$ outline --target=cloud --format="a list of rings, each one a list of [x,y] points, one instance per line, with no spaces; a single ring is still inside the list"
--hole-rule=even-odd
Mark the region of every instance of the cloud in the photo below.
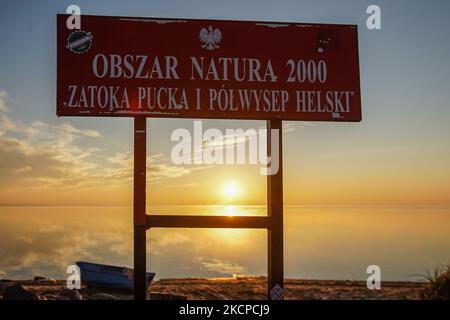
[[[167,188],[171,189],[172,188],[184,188],[182,189],[197,187],[201,185],[200,183],[196,182],[189,182],[191,183],[177,184],[172,184],[167,186]]]
[[[25,173],[31,171],[32,171],[32,167],[28,166],[24,166],[26,167],[19,168],[14,171],[15,174],[20,174]]]
[[[207,270],[215,272],[220,274],[225,275],[244,274],[246,270],[244,267],[238,264],[218,259],[208,259],[208,260],[202,257],[198,257],[197,262],[202,265],[201,266]]]
[[[5,91],[0,91],[0,126],[2,134],[0,134],[0,136],[4,134],[6,130],[7,131],[17,131],[17,127],[15,123],[11,120],[7,114],[9,113],[9,110],[6,104],[7,94]]]
[[[6,91],[0,90],[0,111],[5,112],[9,111],[8,110],[6,105],[6,101],[7,95]]]
[[[264,145],[267,138],[266,135],[265,127],[258,127],[260,128],[248,129],[247,130],[241,129],[235,129],[227,130],[226,133],[207,141],[203,141],[201,146],[194,146],[194,154],[202,152],[206,150],[210,151],[230,148],[232,149],[238,146],[244,147],[248,147],[250,141]],[[284,134],[291,133],[295,131],[303,126],[311,126],[314,125],[310,122],[304,122],[304,124],[300,124],[296,122],[283,123],[282,131]],[[195,157],[190,160],[194,161]],[[260,141],[261,138],[265,141]]]
[[[191,173],[193,169],[187,168],[183,166],[178,166],[169,164],[167,160],[162,153],[158,154],[147,156],[147,180],[152,182],[170,178],[178,178],[187,175]],[[117,170],[123,175],[127,175],[132,178],[133,172],[133,156],[131,152],[122,152],[106,158],[111,163],[117,167],[113,170]]]
[[[131,183],[133,178],[133,154],[128,151],[108,155],[107,151],[100,148],[84,146],[92,139],[96,140],[102,137],[99,131],[78,128],[69,123],[52,124],[39,121],[24,123],[11,117],[12,113],[7,103],[9,99],[6,92],[0,90],[0,177],[0,190],[18,194],[26,187],[27,192],[40,191],[48,189],[58,189],[67,193],[71,190],[98,190],[101,184],[101,191],[122,187]],[[175,166],[161,154],[147,156],[148,181],[161,181],[165,179],[177,178],[191,174],[192,169],[182,166]]]

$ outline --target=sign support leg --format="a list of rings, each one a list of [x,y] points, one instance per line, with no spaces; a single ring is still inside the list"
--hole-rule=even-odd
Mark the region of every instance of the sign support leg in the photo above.
[[[283,174],[282,165],[283,161],[282,154],[282,120],[267,120],[267,138],[268,146],[267,150],[268,156],[271,151],[271,147],[273,143],[277,143],[275,152],[278,152],[278,162],[279,160],[278,170],[275,174],[267,176],[267,189],[268,215],[270,219],[270,226],[268,230],[268,300],[280,300],[284,298],[284,272],[283,249]],[[272,141],[271,132],[272,129],[279,129],[278,141]],[[272,158],[270,165],[274,166]]]
[[[134,120],[134,201],[133,207],[134,223],[134,300],[146,300],[147,296],[146,279],[146,118],[136,117]]]

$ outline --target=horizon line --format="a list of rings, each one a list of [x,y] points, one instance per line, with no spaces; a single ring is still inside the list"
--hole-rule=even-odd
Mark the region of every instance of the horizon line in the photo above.
[[[323,204],[284,204],[283,207],[287,207],[324,208],[423,208],[450,209],[450,204],[434,205],[405,205],[401,204],[397,205],[385,204],[377,204],[379,205],[369,204],[364,205],[358,204],[333,204],[329,205]],[[0,207],[133,207],[133,204],[62,204],[37,204],[29,203],[31,204],[11,203],[0,203]],[[147,205],[147,207],[222,207],[226,206],[243,207],[267,207],[267,204],[252,204],[248,205],[244,204],[158,204],[156,205]]]

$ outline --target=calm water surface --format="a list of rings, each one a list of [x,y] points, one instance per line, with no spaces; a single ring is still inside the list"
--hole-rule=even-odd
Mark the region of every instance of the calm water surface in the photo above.
[[[401,208],[311,207],[291,206],[285,208],[285,277],[313,279],[366,279],[366,267],[374,263],[381,267],[383,280],[416,280],[420,278],[417,274],[422,274],[450,261],[450,208]],[[132,266],[132,207],[126,207],[2,206],[0,210],[0,278],[28,278],[35,275],[63,278],[67,266],[81,260],[128,266]],[[190,229],[152,229],[148,234],[148,269],[157,273],[157,278],[180,277],[225,277],[236,274],[266,275],[266,230]],[[165,206],[150,208],[151,212],[162,214],[172,214],[265,215],[265,208],[261,206]]]

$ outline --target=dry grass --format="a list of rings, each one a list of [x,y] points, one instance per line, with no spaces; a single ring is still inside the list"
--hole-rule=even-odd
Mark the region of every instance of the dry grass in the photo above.
[[[420,299],[419,294],[426,284],[414,282],[383,282],[381,290],[371,290],[367,289],[366,283],[362,281],[307,280],[291,279],[286,279],[285,282],[286,299],[293,300],[380,300],[409,299],[416,300]],[[266,283],[267,279],[264,277],[250,277],[240,276],[235,278],[223,279],[162,279],[152,284],[151,293],[161,293],[187,297],[188,299],[203,300],[221,299],[256,300],[266,299]]]
[[[305,280],[285,279],[285,298],[289,300],[383,300],[431,298],[430,292],[442,292],[434,287],[439,283],[444,283],[440,274],[437,281],[428,283],[406,282],[382,282],[382,290],[368,290],[364,281]],[[233,278],[199,279],[194,278],[184,279],[162,279],[153,283],[150,290],[152,299],[226,300],[261,300],[266,299],[266,287],[267,279],[263,277],[237,276]],[[51,282],[45,281],[37,283],[31,280],[26,281],[17,281],[4,283],[0,280],[0,297],[2,293],[2,286],[7,286],[16,283],[22,284],[26,289],[36,293],[43,299],[60,299],[63,292],[67,291],[65,281],[57,281]],[[89,299],[93,295],[99,293],[106,293],[114,296],[119,299],[133,299],[132,293],[105,289],[83,288],[79,291],[85,299]],[[448,289],[448,271],[447,273],[447,291]]]
[[[420,293],[420,298],[426,300],[450,300],[450,265],[448,265],[443,267],[435,269],[435,271],[425,276],[428,281],[427,285]]]

